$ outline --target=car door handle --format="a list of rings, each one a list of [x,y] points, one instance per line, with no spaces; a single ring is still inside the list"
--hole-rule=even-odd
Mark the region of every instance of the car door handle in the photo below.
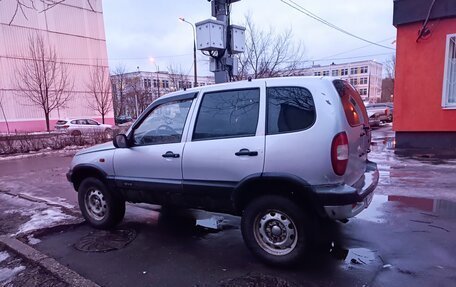
[[[247,149],[244,148],[234,154],[237,156],[257,156],[258,154],[258,152],[256,151],[251,151]]]
[[[171,151],[168,151],[164,154],[162,154],[162,157],[167,158],[179,158],[180,155],[178,154],[176,154]]]

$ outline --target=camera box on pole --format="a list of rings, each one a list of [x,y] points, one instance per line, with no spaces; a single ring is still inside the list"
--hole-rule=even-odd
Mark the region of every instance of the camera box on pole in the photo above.
[[[222,50],[226,48],[225,40],[225,27],[224,22],[210,19],[195,23],[196,28],[197,46],[197,50],[210,51]]]
[[[231,45],[231,53],[234,54],[239,53],[243,53],[245,50],[245,32],[246,28],[241,26],[234,25],[230,25]]]

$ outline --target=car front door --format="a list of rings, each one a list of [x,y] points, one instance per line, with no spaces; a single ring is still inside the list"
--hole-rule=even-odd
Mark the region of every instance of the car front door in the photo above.
[[[144,115],[128,134],[130,148],[117,148],[114,155],[114,166],[116,185],[127,193],[127,198],[140,196],[135,200],[153,203],[163,203],[170,194],[182,191],[182,154],[184,145],[182,136],[186,128],[186,120],[192,105],[193,99],[169,101],[160,104]]]
[[[206,88],[205,92],[198,100],[199,109],[193,119],[184,150],[183,165],[184,193],[185,201],[195,207],[218,210],[225,208],[222,204],[230,205],[230,196],[236,185],[245,178],[251,175],[260,175],[263,169],[264,157],[264,128],[265,124],[264,117],[265,106],[264,99],[265,87],[264,82],[243,82],[239,87],[228,90],[220,90],[220,88]]]

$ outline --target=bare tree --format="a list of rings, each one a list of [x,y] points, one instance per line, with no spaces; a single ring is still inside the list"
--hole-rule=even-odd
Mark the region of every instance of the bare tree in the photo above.
[[[10,133],[8,120],[6,116],[5,109],[4,111],[3,98],[3,91],[0,91],[0,109],[6,125],[8,135]]]
[[[138,75],[138,77],[133,77],[126,79],[126,91],[127,89],[126,98],[126,106],[129,111],[135,111],[135,116],[138,117],[140,113],[146,109],[148,105],[152,102],[152,98],[151,94],[149,90],[144,88],[141,81],[141,79]]]
[[[18,93],[28,99],[34,105],[42,109],[45,117],[47,131],[50,131],[49,117],[51,112],[56,109],[63,108],[69,100],[75,83],[70,78],[67,65],[57,61],[57,56],[54,48],[45,44],[43,37],[38,33],[34,36],[29,36],[28,42],[28,55],[22,66],[17,67],[16,80]]]
[[[120,116],[125,114],[125,96],[126,80],[126,76],[125,65],[119,64],[112,73],[111,77],[111,81],[113,90],[112,92],[113,96],[113,107],[115,119]]]
[[[168,65],[167,69],[169,73],[169,78],[171,85],[171,87],[175,90],[184,89],[182,88],[187,88],[188,76],[184,74],[184,73],[181,67],[176,65],[172,64]]]
[[[108,67],[102,66],[98,64],[93,68],[91,73],[89,82],[87,83],[87,87],[93,99],[88,102],[89,107],[97,112],[101,115],[103,125],[105,122],[105,118],[106,114],[112,111],[113,105],[113,99],[111,96],[111,84],[109,75],[108,71]]]
[[[396,58],[396,55],[392,55],[391,58],[385,61],[385,69],[387,78],[394,79],[395,77]]]
[[[386,73],[386,78],[382,79],[382,91],[381,98],[382,102],[388,102],[393,101],[391,97],[394,93],[395,75],[396,59],[396,55],[392,55],[391,58],[385,61],[384,65]]]
[[[27,13],[24,11],[28,10],[32,10],[37,11],[40,13],[44,12],[56,6],[65,2],[67,1],[65,0],[15,0],[16,2],[15,9],[13,14],[11,17],[9,24],[10,25],[12,24],[15,18],[19,12],[23,15],[24,18],[28,20]],[[95,11],[91,2],[91,0],[85,0],[88,5],[91,11]],[[37,8],[37,3],[41,3],[42,8]],[[4,0],[0,0],[1,3]]]
[[[249,14],[245,16],[246,26],[246,51],[239,55],[239,74],[237,79],[244,79],[249,76],[253,78],[259,78],[285,76],[291,75],[299,68],[303,58],[303,47],[300,42],[297,44],[293,43],[293,37],[292,28],[288,29],[281,33],[277,33],[271,28],[267,31],[263,31],[258,29],[253,22]]]

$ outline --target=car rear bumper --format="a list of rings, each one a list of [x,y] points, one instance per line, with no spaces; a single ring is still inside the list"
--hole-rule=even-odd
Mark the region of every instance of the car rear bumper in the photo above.
[[[366,166],[366,170],[363,176],[352,186],[345,185],[316,187],[315,190],[321,202],[328,217],[334,219],[344,219],[356,216],[359,213],[370,205],[379,179],[379,174],[376,163],[368,161]]]

